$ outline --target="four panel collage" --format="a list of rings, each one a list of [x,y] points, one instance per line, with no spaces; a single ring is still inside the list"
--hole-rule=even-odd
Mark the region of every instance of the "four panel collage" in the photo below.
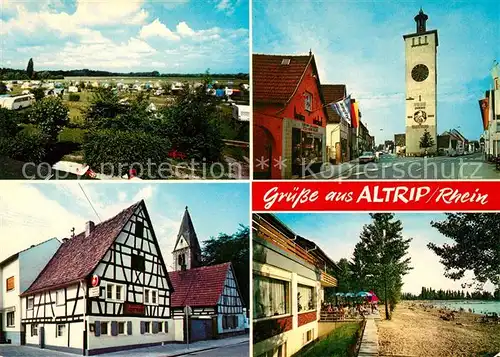
[[[500,357],[500,139],[500,5],[492,1],[257,0],[0,0],[0,357],[119,356],[171,357],[178,356],[227,357]]]

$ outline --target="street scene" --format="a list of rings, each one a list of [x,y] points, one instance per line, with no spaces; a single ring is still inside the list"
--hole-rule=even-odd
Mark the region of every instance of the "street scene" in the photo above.
[[[169,356],[188,355],[218,356],[234,354],[245,356],[249,354],[249,223],[249,186],[244,184],[208,184],[148,185],[132,183],[126,185],[69,183],[57,185],[28,185],[18,182],[5,182],[0,185],[0,239],[2,248],[0,259],[0,356],[113,355]],[[29,208],[25,203],[20,197],[30,197]],[[230,212],[225,204],[231,200]],[[14,234],[17,240],[9,240]]]
[[[495,356],[500,350],[500,282],[498,273],[499,245],[500,214],[494,213],[434,213],[430,214],[408,213],[399,214],[385,213],[335,213],[254,213],[252,220],[253,262],[253,357],[265,355],[312,357],[321,356],[416,356],[420,357]]]
[[[295,2],[284,8],[276,2],[253,2],[253,127],[254,179],[324,179],[341,177],[347,179],[413,179],[500,179],[500,139],[497,128],[500,104],[498,50],[490,44],[496,42],[498,30],[497,17],[490,10],[490,1],[439,5],[431,2],[423,8],[410,2],[390,2],[337,4],[326,1]],[[301,17],[305,12],[315,19],[315,26],[310,26],[309,18]],[[462,18],[474,19],[465,26]]]
[[[178,179],[249,179],[250,102],[249,65],[249,2],[245,0],[228,3],[224,0],[206,2],[137,0],[124,5],[122,0],[72,0],[68,1],[36,0],[2,0],[0,7],[0,36],[2,40],[0,60],[0,179],[80,179],[103,180]]]

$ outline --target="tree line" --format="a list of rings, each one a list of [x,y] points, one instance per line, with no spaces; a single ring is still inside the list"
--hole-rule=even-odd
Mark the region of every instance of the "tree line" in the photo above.
[[[421,293],[417,295],[410,293],[403,293],[402,299],[407,300],[500,300],[500,290],[496,290],[493,294],[488,291],[475,291],[471,292],[462,290],[444,290],[442,289],[436,290],[432,288],[422,287]]]

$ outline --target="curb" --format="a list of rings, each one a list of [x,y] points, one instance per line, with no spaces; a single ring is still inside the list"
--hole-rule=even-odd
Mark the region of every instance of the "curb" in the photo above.
[[[228,347],[234,346],[242,344],[249,343],[249,341],[244,341],[242,342],[241,342],[213,347],[209,347],[197,349],[188,350],[181,353],[177,353],[169,355],[163,355],[160,357],[176,357],[188,355],[193,353],[197,353],[207,351],[214,350],[219,348]]]

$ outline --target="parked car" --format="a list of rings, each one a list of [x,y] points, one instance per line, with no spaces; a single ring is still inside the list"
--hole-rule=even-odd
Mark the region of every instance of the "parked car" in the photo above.
[[[376,157],[374,153],[369,151],[365,152],[363,152],[359,159],[358,158],[360,164],[374,162],[376,161]]]

